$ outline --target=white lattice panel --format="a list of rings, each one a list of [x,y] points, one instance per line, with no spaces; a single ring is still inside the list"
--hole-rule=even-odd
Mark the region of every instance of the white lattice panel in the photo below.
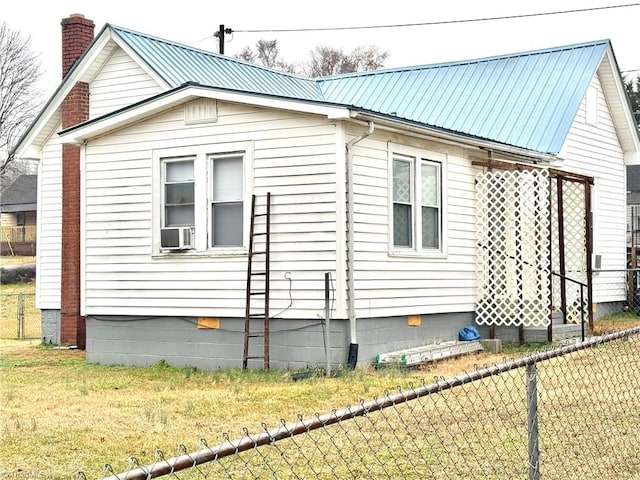
[[[545,327],[549,325],[550,300],[549,203],[549,179],[545,170],[535,171],[497,171],[478,174],[476,178],[478,247],[477,268],[479,290],[476,317],[477,324],[514,326]]]
[[[554,203],[552,207],[552,269],[557,272],[561,271],[560,257],[563,253],[565,276],[586,284],[588,279],[586,262],[587,258],[585,203],[585,185],[581,182],[561,179],[562,189],[562,196],[558,191],[558,181],[554,179],[552,183],[552,196]],[[553,276],[553,309],[557,311],[561,310],[562,303],[561,294],[561,283],[564,282],[566,293],[566,321],[570,323],[581,323],[580,294],[581,296],[580,286],[573,282]],[[584,288],[583,295],[583,308],[586,313],[589,305],[588,292]],[[561,245],[559,223],[562,222],[564,240]],[[561,198],[562,204],[559,204]]]

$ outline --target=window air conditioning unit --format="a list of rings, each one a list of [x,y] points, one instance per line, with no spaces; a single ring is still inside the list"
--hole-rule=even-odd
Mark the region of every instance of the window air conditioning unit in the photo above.
[[[173,227],[169,228],[161,228],[161,248],[167,250],[186,250],[194,248],[193,244],[194,238],[193,231],[193,227]]]

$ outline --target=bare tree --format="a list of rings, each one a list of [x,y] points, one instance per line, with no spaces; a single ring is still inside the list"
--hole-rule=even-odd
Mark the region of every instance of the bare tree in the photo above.
[[[255,50],[247,46],[235,57],[250,62],[290,73],[301,72],[310,77],[315,77],[362,71],[375,70],[384,67],[384,62],[390,54],[386,51],[381,51],[377,46],[363,47],[358,47],[347,54],[341,49],[324,46],[318,46],[310,52],[310,60],[302,65],[291,64],[281,59],[278,41],[274,40],[260,40],[256,43]]]
[[[247,46],[238,54],[235,57],[248,62],[253,63],[257,63],[256,60],[256,55],[251,48]]]
[[[22,173],[22,167],[17,164],[14,151],[17,142],[22,134],[34,118],[40,98],[37,88],[41,73],[39,60],[30,48],[29,39],[24,39],[18,32],[10,29],[4,21],[0,27],[0,175],[5,186],[8,181],[9,173]]]
[[[624,84],[625,90],[629,99],[633,114],[634,114],[638,127],[640,127],[640,74],[635,78],[631,78],[628,80],[624,80]]]
[[[275,69],[291,73],[295,73],[295,66],[286,62],[281,59],[277,40],[259,40],[256,45],[256,49],[255,53],[250,47],[245,47],[236,57],[249,62],[259,64],[269,68]]]
[[[341,49],[323,46],[319,46],[310,52],[310,59],[304,70],[305,74],[311,77],[316,77],[325,76],[362,71],[368,71],[382,68],[389,54],[387,51],[382,51],[376,46],[371,46],[367,48],[361,46],[356,48],[347,54]]]

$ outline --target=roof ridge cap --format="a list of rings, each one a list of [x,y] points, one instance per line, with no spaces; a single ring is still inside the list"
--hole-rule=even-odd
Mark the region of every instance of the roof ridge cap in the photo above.
[[[610,39],[604,39],[600,40],[584,42],[580,43],[515,52],[490,56],[449,61],[388,68],[358,72],[354,72],[321,77],[315,78],[319,83],[347,78],[363,77],[385,73],[396,73],[454,66],[467,65],[493,61],[497,61],[512,58],[549,53],[593,46],[604,45],[610,45]]]

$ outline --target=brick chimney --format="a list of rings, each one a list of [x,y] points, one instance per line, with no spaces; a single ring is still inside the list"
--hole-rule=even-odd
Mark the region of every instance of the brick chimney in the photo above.
[[[74,345],[81,349],[85,349],[85,319],[80,314],[80,147],[75,145],[62,145],[62,208],[61,305],[60,343],[64,345]],[[94,38],[94,23],[80,14],[71,14],[68,18],[62,19],[62,76],[66,75]],[[61,105],[62,129],[67,128],[89,119],[89,85],[84,82],[77,82]]]

